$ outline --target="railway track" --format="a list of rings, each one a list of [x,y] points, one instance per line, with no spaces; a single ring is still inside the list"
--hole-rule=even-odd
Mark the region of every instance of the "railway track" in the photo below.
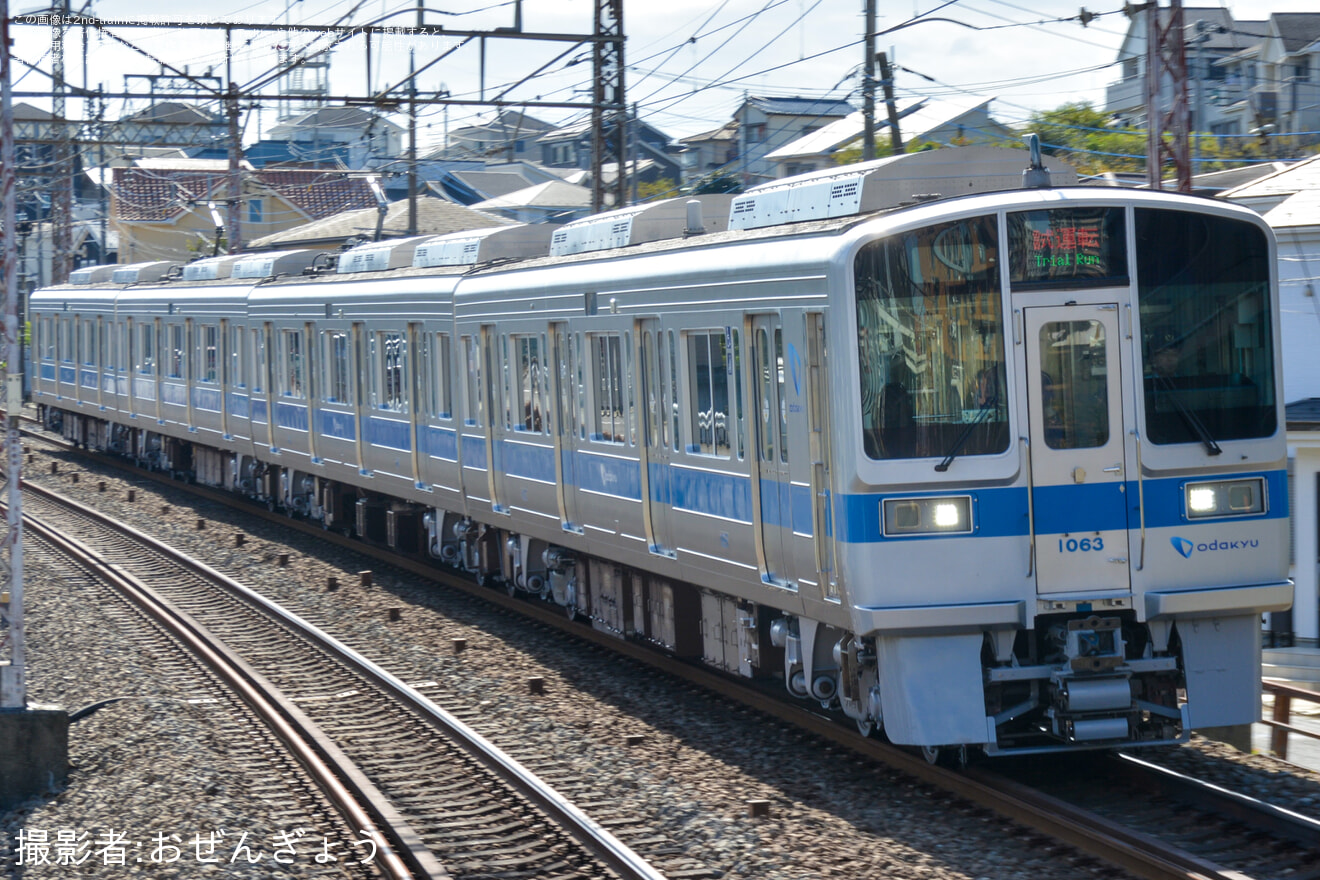
[[[435,568],[377,551],[361,542],[344,540],[342,544],[413,572],[481,596],[483,600],[514,609],[541,622],[677,675],[725,698],[732,699],[857,754],[879,761],[936,789],[1025,826],[1043,838],[1057,841],[1138,877],[1179,878],[1307,877],[1305,866],[1320,859],[1307,837],[1313,833],[1305,821],[1293,831],[1266,830],[1282,811],[1256,808],[1248,799],[1232,798],[1243,845],[1236,856],[1226,846],[1198,847],[1195,834],[1157,838],[1146,833],[1151,827],[1183,825],[1195,830],[1220,829],[1199,836],[1221,843],[1232,835],[1221,820],[1208,818],[1225,811],[1223,803],[1198,809],[1189,827],[1174,817],[1194,814],[1186,804],[1206,800],[1210,795],[1184,795],[1177,805],[1151,807],[1153,811],[1127,821],[1120,812],[1106,811],[1103,804],[1070,803],[1066,792],[1045,790],[978,767],[962,773],[929,766],[923,759],[875,740],[864,740],[830,719],[767,695],[748,690],[725,678],[628,643],[578,627],[566,627],[559,610],[543,608],[446,576]],[[1150,800],[1156,783],[1149,777],[1135,783],[1119,801]],[[1092,788],[1113,789],[1104,777],[1117,771],[1100,769]],[[1277,866],[1301,865],[1301,872],[1272,873]],[[227,502],[227,495],[203,491],[206,496]],[[301,525],[275,515],[273,519],[296,528]],[[1259,841],[1267,841],[1269,857],[1265,858]],[[307,533],[341,542],[310,528]]]
[[[26,485],[25,511],[34,532],[109,578],[143,607],[165,607],[176,637],[190,642],[254,706],[317,777],[353,827],[378,829],[392,840],[378,860],[386,876],[395,877],[600,877],[658,880],[661,875],[562,796],[461,722],[379,667],[229,579],[143,535],[42,488]]]
[[[1158,765],[1158,751],[1148,759],[1139,755],[1115,753],[1088,759],[1072,756],[1049,762],[1012,761],[996,767],[973,770],[971,776],[1005,791],[1026,790],[1044,803],[1057,800],[1059,810],[1081,811],[1119,840],[1152,851],[1164,850],[1169,865],[1189,876],[1240,878],[1320,878],[1320,820],[1174,771]]]

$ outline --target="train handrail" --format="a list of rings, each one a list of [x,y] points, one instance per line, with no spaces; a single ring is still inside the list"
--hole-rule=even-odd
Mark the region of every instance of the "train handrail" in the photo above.
[[[1029,554],[1027,578],[1031,578],[1034,571],[1035,549],[1034,502],[1034,486],[1030,450],[1030,442],[1027,436],[1020,436],[1020,440],[1024,448],[1024,460],[1027,472],[1028,529],[1029,539]]]
[[[1320,740],[1320,731],[1307,730],[1290,724],[1291,718],[1291,705],[1293,698],[1320,705],[1320,692],[1306,689],[1280,679],[1263,678],[1262,683],[1263,689],[1274,696],[1274,705],[1272,719],[1262,719],[1262,723],[1272,728],[1271,739],[1271,751],[1281,759],[1287,759],[1288,749],[1288,733],[1295,733],[1314,739]]]
[[[1135,429],[1130,432],[1135,441],[1137,482],[1138,482],[1138,501],[1140,530],[1139,553],[1136,570],[1141,572],[1144,568],[1144,557],[1146,542],[1146,511],[1144,503],[1144,477],[1141,450],[1141,440],[1139,432]]]

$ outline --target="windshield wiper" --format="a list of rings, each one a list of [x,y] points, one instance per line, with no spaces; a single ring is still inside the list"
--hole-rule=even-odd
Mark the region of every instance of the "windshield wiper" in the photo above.
[[[1221,455],[1222,450],[1208,429],[1195,413],[1189,410],[1179,399],[1178,390],[1167,377],[1157,371],[1152,370],[1152,375],[1156,380],[1160,384],[1177,411],[1207,449],[1208,455]]]
[[[963,446],[976,428],[987,420],[991,413],[996,409],[998,402],[998,395],[997,393],[980,406],[973,421],[967,424],[941,462],[935,466],[935,471],[942,473],[947,471]]]

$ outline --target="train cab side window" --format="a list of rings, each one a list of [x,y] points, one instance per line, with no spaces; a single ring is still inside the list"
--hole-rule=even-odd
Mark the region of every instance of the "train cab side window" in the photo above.
[[[626,396],[628,392],[624,371],[623,344],[620,334],[588,334],[593,375],[592,394],[593,431],[590,439],[595,441],[621,444],[627,442],[627,404],[631,402]]]
[[[738,433],[738,422],[736,417],[731,421],[729,416],[730,384],[734,378],[734,362],[724,330],[685,333],[688,360],[689,414],[693,443],[687,448],[690,453],[728,458],[733,447],[733,440]]]
[[[326,352],[324,360],[326,375],[323,383],[326,402],[352,405],[351,340],[348,331],[332,331],[324,334]]]
[[[878,460],[999,454],[1008,450],[1010,435],[998,234],[995,216],[967,218],[910,230],[862,246],[854,262],[862,438],[866,456]]]

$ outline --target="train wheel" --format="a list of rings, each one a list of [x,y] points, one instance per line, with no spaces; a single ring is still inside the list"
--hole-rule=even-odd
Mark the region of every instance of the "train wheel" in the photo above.
[[[965,746],[950,746],[946,747],[922,746],[921,751],[922,755],[929,764],[956,770],[966,769],[968,762],[968,754]]]
[[[872,737],[876,731],[876,725],[871,719],[856,719],[856,725],[857,729],[861,736],[868,738]]]

